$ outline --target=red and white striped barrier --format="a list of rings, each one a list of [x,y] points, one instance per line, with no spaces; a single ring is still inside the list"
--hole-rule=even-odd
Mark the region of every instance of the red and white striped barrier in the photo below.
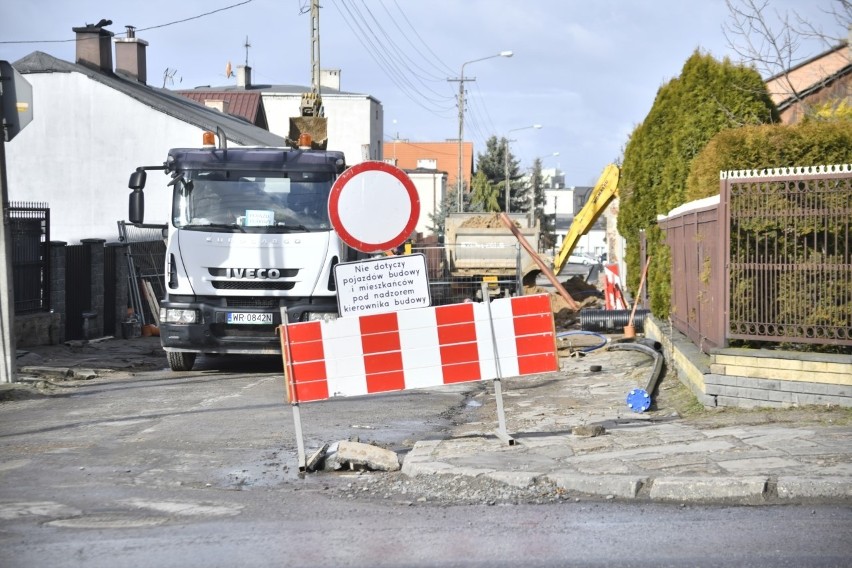
[[[607,310],[622,309],[627,309],[621,289],[621,283],[618,264],[609,264],[604,266],[605,286],[605,306]]]
[[[553,316],[548,294],[497,299],[489,303],[466,303],[339,319],[327,322],[307,322],[284,325],[280,329],[288,402],[293,403],[323,400],[338,396],[353,396],[556,371],[559,367]]]

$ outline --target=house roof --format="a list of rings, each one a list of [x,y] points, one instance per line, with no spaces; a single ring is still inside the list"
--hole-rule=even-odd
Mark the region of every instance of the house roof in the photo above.
[[[220,100],[228,103],[227,113],[241,117],[253,124],[258,124],[257,121],[262,111],[262,100],[260,92],[215,91],[187,91],[181,90],[176,92],[182,96],[190,99],[202,104],[209,100]]]
[[[228,139],[238,144],[249,146],[283,146],[287,143],[283,138],[237,117],[207,107],[167,89],[153,87],[125,77],[118,73],[100,71],[84,65],[66,62],[42,52],[36,51],[15,62],[13,66],[22,74],[46,73],[79,73],[118,91],[158,111],[205,130],[216,131],[217,126],[224,131]]]
[[[277,85],[267,84],[252,84],[247,87],[235,85],[213,86],[198,86],[193,89],[178,91],[182,93],[201,92],[245,92],[278,93],[288,95],[301,95],[311,91],[311,87],[299,85],[287,85],[281,84]],[[379,101],[370,95],[365,94],[339,90],[328,87],[321,87],[321,95],[324,97],[350,97],[367,98]]]
[[[393,161],[396,166],[402,169],[409,169],[413,170],[418,168],[418,160],[435,160],[437,170],[447,172],[451,187],[457,183],[458,171],[458,141],[434,142],[414,142],[394,140],[386,142],[383,146],[383,159]],[[473,169],[473,143],[464,141],[463,152],[462,176],[465,184],[470,187],[471,173]]]
[[[782,111],[802,98],[831,84],[839,78],[852,73],[852,56],[847,40],[837,46],[822,53],[766,80],[766,86],[771,98],[778,108]]]

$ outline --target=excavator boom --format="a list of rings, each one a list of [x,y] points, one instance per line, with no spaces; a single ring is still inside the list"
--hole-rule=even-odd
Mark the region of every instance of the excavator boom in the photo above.
[[[574,249],[581,236],[587,233],[597,220],[601,214],[617,195],[617,188],[619,177],[619,168],[613,164],[609,164],[605,169],[594,187],[585,205],[575,217],[564,238],[559,252],[554,259],[553,273],[558,275],[561,271],[567,258]]]

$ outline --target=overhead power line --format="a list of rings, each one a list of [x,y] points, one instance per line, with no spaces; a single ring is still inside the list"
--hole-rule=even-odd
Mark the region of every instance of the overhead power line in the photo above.
[[[392,41],[384,41],[380,38],[387,35],[383,28],[379,34],[373,29],[373,25],[381,27],[378,23],[372,25],[355,3],[339,0],[333,4],[355,37],[381,70],[406,97],[426,111],[444,118],[450,117],[440,114],[450,112],[453,107],[447,103],[452,97],[443,97],[439,94],[437,98],[425,95],[423,91],[425,87],[423,78],[412,70],[411,66],[400,60],[389,55],[399,51],[398,45]],[[417,80],[418,84],[413,83],[413,79]],[[432,89],[427,90],[434,93]]]
[[[137,28],[136,32],[144,31],[166,27],[194,20],[220,12],[228,10],[253,2],[255,0],[242,0],[244,1],[221,8],[193,16],[186,18],[165,23],[147,27]],[[70,39],[52,40],[24,40],[0,41],[0,44],[24,44],[47,43],[64,43],[76,41],[76,38],[68,38]],[[114,35],[120,36],[124,35],[124,33],[118,33]]]

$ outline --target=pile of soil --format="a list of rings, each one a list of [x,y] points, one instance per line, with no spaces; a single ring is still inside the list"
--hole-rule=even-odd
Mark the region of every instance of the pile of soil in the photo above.
[[[594,286],[588,283],[580,276],[575,276],[562,282],[563,287],[579,306],[578,310],[572,309],[561,295],[551,288],[546,288],[535,285],[528,285],[525,281],[524,295],[546,293],[550,295],[551,310],[554,315],[556,329],[566,329],[579,322],[579,310],[587,308],[603,308],[604,304],[601,292]]]
[[[485,214],[471,217],[462,222],[459,226],[461,227],[474,228],[505,228],[505,224],[501,220],[498,214]]]

